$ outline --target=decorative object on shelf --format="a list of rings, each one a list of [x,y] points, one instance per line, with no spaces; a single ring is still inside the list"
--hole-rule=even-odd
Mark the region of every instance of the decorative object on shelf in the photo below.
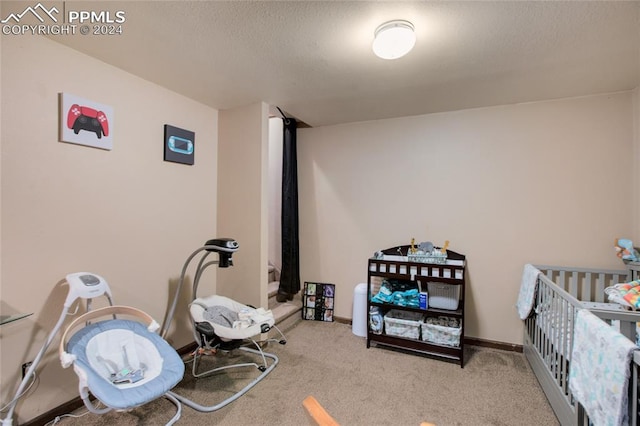
[[[302,296],[303,302],[302,318],[306,320],[312,320],[330,322],[334,322],[334,308],[335,284],[305,282]]]
[[[432,242],[421,242],[418,246],[419,250],[420,250],[426,253],[427,252],[432,252],[434,248],[434,246]]]
[[[164,129],[164,161],[173,162],[190,165],[194,165],[195,136],[194,132],[165,124]]]
[[[411,241],[409,252],[409,253],[414,254],[418,251],[417,250],[415,247],[415,238],[412,238]]]
[[[631,262],[636,262],[640,261],[640,254],[638,250],[634,246],[632,241],[628,239],[622,238],[617,238],[614,243],[617,257],[623,260],[622,261],[626,263]]]
[[[113,117],[114,113],[112,107],[66,93],[60,93],[59,98],[60,110],[59,141],[64,142],[88,146],[107,150],[111,150],[113,146]]]
[[[418,252],[414,254],[408,254],[408,261],[411,262],[425,263],[440,264],[445,264],[447,260],[447,255],[439,250],[435,250],[427,253],[422,252]]]
[[[447,260],[447,249],[449,245],[449,241],[447,240],[442,248],[435,247],[433,243],[428,241],[419,243],[417,248],[415,244],[415,238],[412,238],[409,246],[407,250],[407,258],[409,262],[411,262],[441,264],[445,264]]]

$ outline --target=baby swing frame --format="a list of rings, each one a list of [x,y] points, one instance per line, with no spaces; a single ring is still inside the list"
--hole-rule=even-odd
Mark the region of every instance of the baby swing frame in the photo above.
[[[7,416],[1,422],[2,426],[12,426],[16,406],[26,389],[44,355],[58,333],[62,328],[72,305],[79,299],[86,300],[86,313],[77,318],[66,328],[61,340],[59,351],[62,365],[66,368],[75,362],[75,356],[66,353],[64,346],[67,334],[70,330],[84,322],[90,328],[88,320],[103,316],[113,316],[114,320],[117,314],[125,314],[149,323],[148,334],[152,334],[166,346],[163,350],[168,348],[173,349],[162,339],[152,331],[159,328],[158,324],[147,314],[137,309],[125,306],[114,306],[109,286],[103,278],[95,274],[84,272],[68,274],[65,281],[69,286],[69,291],[64,303],[60,317],[20,383],[14,397],[8,406]],[[81,398],[89,411],[96,414],[102,414],[119,408],[107,406],[103,408],[96,407],[89,398],[90,389],[85,380],[87,374],[84,370],[73,365],[79,380],[79,387]],[[176,405],[178,411],[166,425],[173,425],[181,417],[181,403],[168,389],[163,395],[154,395],[137,405],[128,407],[127,410],[142,405],[163,396]],[[92,298],[104,296],[108,299],[109,306],[95,310],[90,310]],[[184,372],[184,365],[175,352],[175,356],[180,363],[181,369],[179,380]]]
[[[286,344],[286,340],[283,334],[275,325],[273,318],[269,321],[258,323],[242,329],[232,329],[196,319],[192,308],[190,315],[192,321],[194,337],[198,347],[193,353],[192,375],[196,378],[208,377],[224,370],[247,367],[254,367],[261,371],[259,375],[242,389],[221,402],[209,406],[200,404],[176,393],[173,393],[180,402],[196,410],[203,412],[212,412],[220,409],[234,401],[247,392],[268,375],[279,363],[278,357],[274,354],[265,352],[257,341],[253,337],[274,329],[280,334],[281,339],[268,339],[261,343],[275,341],[281,344]],[[223,268],[233,265],[232,254],[238,250],[239,246],[235,240],[226,238],[208,240],[204,245],[193,252],[184,263],[179,281],[172,304],[168,312],[166,321],[160,334],[164,336],[167,332],[172,320],[185,279],[186,273],[191,262],[197,255],[201,254],[194,276],[191,307],[195,304],[215,301],[229,306],[237,310],[243,308],[256,309],[250,306],[241,304],[225,297],[216,295],[205,298],[197,298],[199,281],[205,269],[213,265]],[[202,372],[198,371],[200,360],[205,353],[214,353],[218,351],[232,351],[237,349],[241,351],[259,356],[263,363],[243,363],[221,366]],[[206,262],[207,257],[213,252],[218,253],[219,259],[212,261]],[[246,347],[247,344],[256,348]],[[268,363],[267,358],[273,362]]]

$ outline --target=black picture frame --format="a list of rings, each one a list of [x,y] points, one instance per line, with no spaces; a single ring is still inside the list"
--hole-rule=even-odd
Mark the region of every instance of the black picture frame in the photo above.
[[[179,163],[189,165],[194,165],[195,153],[195,132],[179,128],[171,125],[165,124],[164,127],[164,139],[163,143],[164,149],[164,161]]]
[[[302,297],[303,304],[302,317],[305,320],[310,320],[330,322],[334,322],[334,311],[335,285],[326,283],[305,282]]]

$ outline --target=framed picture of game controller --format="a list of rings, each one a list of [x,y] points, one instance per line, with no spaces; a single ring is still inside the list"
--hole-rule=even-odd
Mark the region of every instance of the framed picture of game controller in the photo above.
[[[93,147],[108,150],[113,149],[113,136],[112,138],[114,117],[113,107],[66,93],[59,93],[60,115],[60,133],[59,138],[61,142],[65,142]]]
[[[195,133],[191,131],[165,124],[164,129],[164,161],[180,163],[190,165],[194,165]]]

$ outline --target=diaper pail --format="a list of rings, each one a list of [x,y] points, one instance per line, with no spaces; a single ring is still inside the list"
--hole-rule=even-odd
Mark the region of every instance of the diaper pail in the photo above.
[[[353,304],[352,333],[361,337],[366,337],[367,335],[368,318],[367,307],[367,283],[360,283],[354,288]]]

